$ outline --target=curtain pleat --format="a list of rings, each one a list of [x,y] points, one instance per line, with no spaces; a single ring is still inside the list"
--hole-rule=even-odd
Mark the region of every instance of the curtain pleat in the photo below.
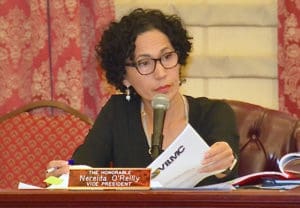
[[[113,0],[75,0],[71,1],[59,0],[2,0],[0,3],[0,116],[16,108],[33,101],[42,100],[57,100],[66,103],[93,118],[95,118],[101,108],[114,90],[106,81],[100,69],[96,59],[94,49],[101,37],[103,31],[110,21],[114,20],[114,9]]]
[[[288,0],[278,0],[278,75],[279,97],[279,107],[281,111],[284,111],[296,117],[300,118],[300,1]]]

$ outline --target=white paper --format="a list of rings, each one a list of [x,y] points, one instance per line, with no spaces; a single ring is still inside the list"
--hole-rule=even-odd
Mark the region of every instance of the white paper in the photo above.
[[[222,183],[214,184],[203,186],[196,187],[193,189],[200,190],[236,190],[236,188],[229,182],[224,182]]]
[[[18,187],[18,189],[28,189],[32,190],[39,189],[44,189],[44,188],[28,184],[21,182],[19,182]]]
[[[21,182],[19,182],[18,187],[18,189],[32,189],[30,190],[39,189],[67,189],[68,187],[69,174],[64,174],[59,177],[63,181],[59,184],[53,184],[45,188],[28,184]]]
[[[21,182],[19,182],[18,187],[18,189],[67,189],[68,187],[69,177],[69,173],[66,174],[63,174],[58,178],[62,180],[63,181],[59,184],[53,184],[49,186],[46,188],[44,188]],[[87,168],[91,168],[90,166],[84,165],[70,165],[69,169],[78,169]]]
[[[224,171],[222,170],[218,171],[209,173],[200,173],[199,171],[205,152],[210,148],[207,144],[198,133],[194,130],[189,123],[181,133],[169,147],[151,163],[148,167],[152,169],[152,174],[159,168],[159,174],[151,180],[159,183],[165,188],[192,188],[199,182],[205,178],[209,176]]]

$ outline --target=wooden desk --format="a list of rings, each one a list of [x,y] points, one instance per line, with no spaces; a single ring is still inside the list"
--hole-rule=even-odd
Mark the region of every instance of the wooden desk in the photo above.
[[[231,207],[268,208],[300,207],[300,189],[294,189],[296,190],[284,191],[248,190],[226,191],[173,190],[145,191],[78,191],[56,190],[0,190],[0,207],[42,207],[40,208],[55,207],[57,208],[62,207],[113,207]]]

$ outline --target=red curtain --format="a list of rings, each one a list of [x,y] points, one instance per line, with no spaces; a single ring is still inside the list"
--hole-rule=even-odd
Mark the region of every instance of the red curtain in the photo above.
[[[280,110],[287,112],[296,117],[300,118],[300,0],[278,0],[278,70],[279,92],[279,104]]]
[[[99,69],[99,65],[95,57],[94,49],[108,23],[114,18],[114,9],[113,0],[0,0],[0,116],[16,108],[33,101],[42,100],[56,100],[64,102],[88,115],[93,118],[95,117],[114,89],[105,81],[104,76]]]

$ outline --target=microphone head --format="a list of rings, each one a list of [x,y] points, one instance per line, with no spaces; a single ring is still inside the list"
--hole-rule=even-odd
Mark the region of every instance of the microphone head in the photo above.
[[[157,94],[153,97],[152,101],[152,105],[153,109],[162,109],[167,110],[169,106],[169,98],[164,94]]]

